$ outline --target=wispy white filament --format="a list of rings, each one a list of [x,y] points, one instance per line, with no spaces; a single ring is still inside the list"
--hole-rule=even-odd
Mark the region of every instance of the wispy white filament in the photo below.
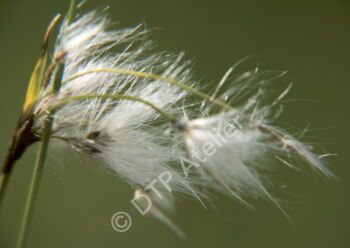
[[[211,96],[196,93],[195,83],[191,78],[189,62],[183,61],[183,54],[176,55],[164,52],[151,54],[150,49],[153,44],[144,38],[146,31],[139,26],[118,30],[111,30],[107,28],[110,24],[103,11],[93,11],[78,18],[68,26],[63,25],[58,37],[54,55],[62,54],[62,60],[58,63],[64,63],[62,86],[57,95],[50,95],[51,82],[42,94],[41,99],[36,106],[36,112],[42,116],[35,121],[39,133],[48,109],[62,100],[87,95],[125,95],[147,101],[175,118],[170,120],[150,106],[131,99],[89,98],[68,102],[56,110],[52,138],[63,140],[79,153],[101,160],[133,187],[143,189],[165,171],[172,172],[171,186],[173,194],[177,192],[204,196],[200,188],[208,188],[231,195],[245,203],[247,196],[259,196],[274,200],[265,187],[267,172],[271,170],[270,161],[276,158],[289,164],[288,158],[297,157],[309,163],[314,169],[328,176],[332,175],[316,155],[311,152],[309,148],[283,130],[272,125],[281,99],[285,96],[289,88],[273,99],[269,95],[269,86],[263,78],[268,73],[255,70],[230,79],[230,75],[234,70],[234,66],[226,73]],[[180,165],[183,160],[198,165],[187,175]],[[173,82],[186,82],[188,86],[182,87]]]

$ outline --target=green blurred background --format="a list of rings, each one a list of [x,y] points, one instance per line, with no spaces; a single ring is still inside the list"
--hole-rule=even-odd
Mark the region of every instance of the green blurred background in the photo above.
[[[288,79],[293,80],[295,85],[288,99],[315,99],[319,102],[297,101],[288,103],[281,120],[300,130],[310,123],[312,128],[321,128],[308,134],[308,141],[319,143],[326,151],[339,154],[330,160],[331,167],[340,180],[332,181],[322,180],[306,173],[298,173],[282,169],[276,172],[276,178],[286,183],[276,185],[281,192],[282,204],[294,223],[287,220],[276,207],[269,203],[259,200],[255,202],[256,211],[248,211],[231,199],[218,195],[209,211],[193,200],[181,199],[177,206],[176,222],[187,234],[187,241],[180,240],[164,226],[154,220],[140,216],[129,202],[133,193],[129,186],[97,165],[68,153],[53,153],[47,164],[35,211],[27,247],[107,247],[192,247],[287,248],[292,247],[343,248],[350,247],[350,200],[348,191],[350,182],[349,147],[350,59],[350,4],[349,0],[317,1],[304,1],[218,0],[214,1],[176,0],[106,0],[102,1],[90,1],[87,5],[92,7],[110,5],[110,17],[122,27],[145,21],[148,27],[159,28],[151,36],[159,43],[159,48],[175,51],[186,51],[187,57],[195,60],[195,76],[205,82],[215,84],[229,67],[237,61],[249,55],[259,55],[251,60],[265,69],[288,70]],[[1,74],[0,95],[1,122],[0,157],[3,158],[23,101],[27,83],[34,65],[45,29],[52,16],[58,12],[64,13],[68,6],[68,0],[0,0],[0,70]],[[37,147],[32,147],[18,164],[14,172],[0,218],[0,248],[9,248],[14,246]],[[110,227],[110,218],[116,211],[128,211],[133,217],[133,227],[127,233],[118,233]]]

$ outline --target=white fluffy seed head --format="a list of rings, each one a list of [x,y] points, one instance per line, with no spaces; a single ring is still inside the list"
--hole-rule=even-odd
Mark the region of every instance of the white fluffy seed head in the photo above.
[[[180,81],[190,81],[190,76],[187,68],[188,62],[182,62],[183,54],[176,55],[164,53],[147,55],[149,48],[149,42],[139,42],[139,38],[146,32],[139,27],[115,31],[106,30],[108,22],[103,13],[93,11],[76,20],[60,33],[56,53],[65,53],[64,64],[63,82],[59,93],[50,101],[51,105],[70,97],[93,94],[110,95],[122,93],[129,96],[134,96],[150,102],[159,108],[170,113],[178,112],[181,107],[180,101],[189,93],[173,85],[165,84],[160,80],[121,73],[112,73],[94,72],[71,79],[77,75],[105,68],[136,72],[157,73],[162,77]],[[171,171],[173,175],[171,184],[175,191],[189,192],[190,187],[187,179],[183,177],[169,165],[176,163],[182,152],[172,148],[174,141],[164,134],[165,127],[163,118],[158,112],[142,103],[126,100],[101,99],[97,98],[68,103],[56,111],[53,132],[53,136],[65,140],[78,152],[101,159],[131,185],[141,187],[145,187],[154,180],[164,171]],[[44,100],[36,108],[41,109],[47,108],[47,99]],[[111,53],[109,43],[121,50]],[[45,119],[43,115],[41,122]]]
[[[188,66],[189,62],[183,62],[183,54],[155,53],[150,52],[151,43],[144,38],[146,31],[139,26],[118,30],[110,30],[108,19],[103,11],[92,11],[76,19],[68,26],[63,25],[58,37],[54,54],[64,54],[61,62],[64,66],[60,91],[55,96],[49,95],[53,82],[52,78],[36,107],[36,112],[41,114],[36,118],[36,132],[40,134],[49,106],[56,105],[67,99],[87,95],[125,95],[147,101],[163,111],[178,118],[170,121],[159,111],[142,102],[124,99],[93,97],[72,101],[67,101],[56,110],[52,134],[52,138],[62,140],[70,145],[77,152],[101,160],[133,187],[145,189],[164,172],[171,172],[171,195],[177,192],[205,197],[200,188],[209,188],[232,195],[245,203],[246,196],[262,196],[273,200],[265,187],[267,171],[271,169],[265,161],[270,157],[277,157],[286,162],[282,157],[292,154],[306,161],[314,168],[327,176],[332,175],[318,157],[299,141],[286,132],[272,125],[273,118],[277,116],[275,110],[290,87],[273,101],[269,99],[267,80],[260,79],[266,73],[256,70],[242,74],[230,81],[230,75],[236,67],[230,68],[218,85],[211,96],[198,94]],[[190,97],[191,93],[202,100],[200,107],[196,109],[197,101]],[[182,162],[186,160],[190,164],[197,166],[184,167]],[[221,109],[223,105],[232,105],[230,109]],[[160,191],[165,193],[167,189],[163,187]],[[156,212],[158,217],[163,216],[160,212]],[[171,126],[173,131],[166,132]]]

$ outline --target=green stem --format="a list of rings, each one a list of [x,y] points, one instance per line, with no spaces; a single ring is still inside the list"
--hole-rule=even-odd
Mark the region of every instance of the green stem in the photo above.
[[[11,174],[3,172],[2,170],[0,173],[0,211],[3,205],[3,200],[5,193],[6,191],[7,193],[7,188],[9,180],[9,178]]]
[[[54,119],[54,111],[49,113],[47,118],[45,122],[41,138],[42,140],[36,163],[35,163],[33,172],[26,201],[23,215],[20,226],[19,234],[16,246],[16,248],[21,248],[24,246],[29,228],[28,228],[30,224],[34,207],[38,193],[39,188],[47,155],[51,132]],[[57,93],[59,91],[62,81],[62,76],[64,68],[64,64],[58,63],[55,69],[53,76],[54,80],[53,89],[53,93]],[[70,0],[70,6],[68,12],[66,16],[66,25],[68,25],[72,18],[75,6],[75,0]]]
[[[119,68],[98,68],[79,73],[65,80],[63,83],[64,84],[68,82],[84,76],[89,74],[98,73],[112,73],[117,74],[128,75],[145,78],[149,79],[162,81],[176,86],[190,92],[194,95],[210,102],[216,105],[225,110],[229,110],[233,108],[224,102],[221,101],[211,96],[206,94],[199,90],[185,83],[163,76],[151,73],[125,69]]]
[[[42,176],[48,149],[51,132],[52,127],[54,119],[54,111],[49,112],[47,118],[45,122],[41,138],[42,141],[38,155],[36,163],[35,163],[33,172],[26,201],[23,215],[20,226],[19,234],[16,246],[16,248],[21,248],[24,246],[32,216],[33,209],[35,204]],[[55,81],[54,79],[53,91],[56,92],[59,90],[61,84],[62,74],[64,66],[62,64],[58,64],[55,71],[54,75]]]
[[[158,107],[154,104],[144,99],[134,96],[118,94],[112,94],[114,95],[106,94],[86,94],[88,95],[75,96],[64,99],[63,99],[54,105],[50,107],[50,111],[55,111],[61,107],[71,102],[84,100],[96,98],[99,99],[123,100],[125,100],[137,102],[141,103],[151,108],[166,118],[170,121],[175,121],[176,117],[173,115],[165,111]]]
[[[28,227],[30,223],[32,215],[32,210],[34,206],[36,199],[42,176],[48,148],[53,120],[53,116],[51,114],[47,120],[44,127],[41,146],[38,155],[36,163],[34,167],[33,173],[32,175],[28,193],[25,205],[24,212],[21,223],[16,248],[22,248],[24,244],[26,236],[27,238]]]
[[[76,0],[71,0],[70,3],[68,11],[66,17],[66,25],[70,25],[68,24],[72,22],[70,21],[72,21],[75,10],[76,4]]]
[[[49,113],[45,122],[41,137],[42,141],[35,165],[34,166],[33,172],[30,183],[27,198],[25,204],[23,216],[21,222],[17,241],[16,248],[21,248],[24,246],[32,217],[34,207],[38,193],[39,188],[47,155],[51,132],[54,119],[54,111]],[[54,80],[53,89],[53,93],[57,93],[59,91],[62,81],[62,75],[64,68],[64,64],[58,63],[55,68],[53,76]],[[67,26],[71,21],[73,17],[75,6],[75,0],[71,0],[69,9],[66,16],[66,20],[65,25]],[[5,185],[6,187],[6,181],[4,181]]]
[[[41,138],[42,141],[38,155],[34,168],[25,205],[24,211],[20,226],[19,234],[16,246],[16,248],[22,248],[26,239],[30,223],[35,202],[37,197],[38,191],[41,181],[49,143],[53,120],[54,122],[54,111],[49,112],[46,120],[44,126]],[[62,80],[62,76],[64,65],[62,64],[58,64],[53,75],[54,79],[53,89],[54,93],[58,93]]]

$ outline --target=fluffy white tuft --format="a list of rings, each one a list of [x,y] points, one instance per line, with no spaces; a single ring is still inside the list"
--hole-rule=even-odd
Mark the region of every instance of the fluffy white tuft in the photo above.
[[[188,62],[183,62],[183,54],[175,55],[164,52],[151,54],[152,43],[145,39],[146,31],[139,26],[118,30],[111,30],[107,28],[110,24],[104,11],[93,11],[78,18],[69,25],[62,25],[54,52],[55,63],[63,64],[62,85],[57,95],[50,94],[55,78],[53,73],[36,107],[37,118],[36,127],[39,135],[48,110],[53,106],[57,106],[53,127],[52,138],[65,141],[77,152],[103,161],[122,178],[136,189],[148,194],[147,186],[155,180],[164,172],[171,172],[171,194],[178,192],[204,196],[200,188],[209,188],[232,195],[245,204],[247,196],[259,196],[266,197],[274,201],[265,187],[266,172],[271,169],[266,163],[268,158],[283,157],[293,154],[311,164],[313,168],[328,176],[332,175],[318,157],[299,141],[283,130],[272,125],[280,101],[286,94],[289,88],[280,95],[274,101],[270,101],[267,80],[261,78],[269,73],[262,73],[256,70],[242,74],[229,81],[230,75],[234,70],[234,66],[226,73],[211,96],[199,91],[192,80]],[[153,214],[168,224],[169,220],[157,209]],[[193,97],[198,97],[202,102],[199,109]],[[126,96],[129,98],[114,98],[110,96]],[[184,166],[184,161],[188,164],[193,166],[188,167]],[[284,73],[277,73],[277,78]],[[167,197],[170,204],[172,197]]]

